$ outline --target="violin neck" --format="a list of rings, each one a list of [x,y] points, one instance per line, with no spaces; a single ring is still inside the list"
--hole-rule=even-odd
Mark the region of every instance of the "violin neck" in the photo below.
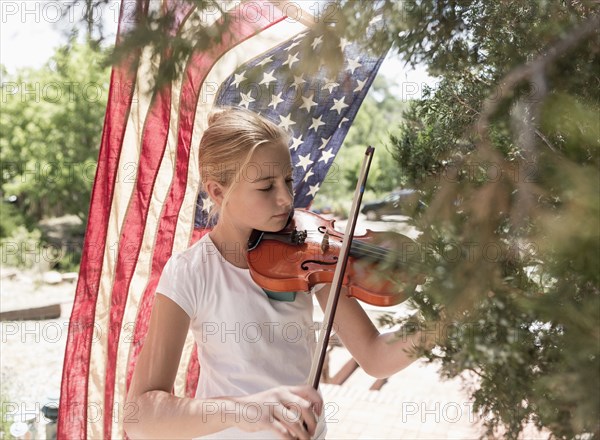
[[[393,263],[394,267],[400,267],[405,262],[402,258],[401,252],[388,249],[375,245],[363,242],[359,240],[353,240],[350,251],[350,255],[354,258],[361,259],[375,263],[379,263],[388,262]]]

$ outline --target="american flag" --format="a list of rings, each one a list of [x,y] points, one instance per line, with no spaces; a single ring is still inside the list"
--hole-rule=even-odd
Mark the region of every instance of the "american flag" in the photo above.
[[[273,9],[273,2],[254,1],[239,4],[227,13],[237,14],[226,37],[208,51],[192,53],[180,77],[155,92],[149,86],[150,59],[144,51],[135,56],[136,70],[126,63],[114,67],[87,228],[64,362],[58,425],[59,438],[77,439],[124,438],[123,419],[136,417],[136,409],[125,405],[126,391],[148,327],[155,289],[164,264],[172,253],[184,250],[209,229],[205,222],[208,205],[206,196],[201,192],[197,149],[209,114],[215,107],[237,105],[262,114],[290,132],[296,207],[309,207],[329,169],[384,57],[369,56],[361,48],[343,39],[338,42],[345,65],[332,75],[324,64],[307,72],[307,55],[300,51],[302,40],[309,43],[311,61],[319,64],[325,37]],[[193,3],[185,1],[122,0],[118,39],[134,25],[130,18],[169,8],[177,14],[172,33],[184,35],[197,19],[209,24],[220,17],[198,11]],[[200,368],[190,333],[187,340],[174,390],[175,395],[194,396]],[[244,15],[244,6],[253,8]]]

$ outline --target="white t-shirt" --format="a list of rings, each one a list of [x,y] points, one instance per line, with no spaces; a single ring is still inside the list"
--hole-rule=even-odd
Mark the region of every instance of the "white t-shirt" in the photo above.
[[[297,385],[306,384],[316,346],[312,296],[305,293],[297,293],[293,302],[271,300],[266,294],[252,279],[248,269],[238,268],[223,258],[207,233],[191,247],[180,253],[171,256],[163,270],[156,291],[171,299],[187,313],[191,320],[190,326],[197,345],[201,371],[196,392],[196,398],[249,395],[282,385]],[[251,433],[232,428],[214,434],[209,438],[277,438],[271,430]],[[316,438],[325,436],[325,424],[322,417],[317,428]]]

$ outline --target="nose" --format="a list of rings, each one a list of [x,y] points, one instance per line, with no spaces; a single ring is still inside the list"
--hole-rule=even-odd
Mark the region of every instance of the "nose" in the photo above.
[[[294,197],[293,192],[293,188],[286,183],[279,186],[279,190],[277,196],[277,201],[279,206],[283,206],[290,209],[293,205]]]

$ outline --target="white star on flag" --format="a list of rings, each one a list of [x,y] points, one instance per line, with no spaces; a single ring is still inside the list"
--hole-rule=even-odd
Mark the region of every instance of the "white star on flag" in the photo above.
[[[342,109],[348,107],[348,106],[344,101],[344,97],[343,97],[339,99],[335,99],[334,97],[334,103],[336,103],[332,106],[332,110],[334,109],[339,113],[337,114],[341,114]]]
[[[290,149],[297,150],[298,147],[303,143],[303,139],[301,135],[299,138],[295,137],[292,137],[292,144],[290,147]]]
[[[232,85],[236,87],[240,84],[245,80],[246,80],[245,73],[246,73],[245,71],[240,74],[234,74],[234,80],[232,83]]]
[[[202,197],[202,211],[209,213],[212,206],[213,206],[213,202],[211,198],[208,196],[204,197]]]
[[[319,161],[323,161],[326,165],[334,156],[335,158],[335,154],[332,153],[331,150],[325,150],[322,155],[319,159]]]
[[[303,76],[302,74],[299,76],[294,75],[294,81],[290,88],[293,87],[297,88],[299,86],[306,82],[303,78]]]
[[[340,85],[336,82],[332,81],[327,83],[326,83],[324,87],[325,88],[329,90],[329,93],[332,93],[334,88]]]
[[[272,57],[268,57],[264,59],[259,63],[257,65],[263,66],[267,64],[272,62],[273,61]]]
[[[307,194],[309,196],[310,196],[314,197],[318,191],[320,187],[320,184],[317,183],[316,185],[309,185],[310,189]]]
[[[286,115],[288,116],[279,115],[281,121],[278,125],[286,130],[288,130],[290,126],[295,124],[295,122],[290,118],[290,114]]]
[[[314,175],[314,174],[311,167],[306,173],[303,179],[304,182],[307,182],[310,177]]]
[[[303,103],[300,107],[300,109],[305,108],[310,114],[310,110],[313,106],[317,106],[317,103],[313,100],[314,94],[313,92],[309,97],[306,97],[302,96],[301,98],[303,102]]]
[[[292,68],[293,64],[299,61],[299,59],[295,56],[298,54],[294,53],[296,54],[289,54],[287,60],[282,64],[285,65],[289,65],[290,68]]]
[[[312,43],[311,46],[313,50],[317,50],[315,49],[321,44],[323,40],[322,36],[319,36],[315,38]]]
[[[349,43],[347,39],[346,38],[342,38],[341,37],[339,46],[342,52],[343,52],[345,48]]]
[[[272,72],[265,72],[263,76],[263,78],[260,83],[261,85],[263,84],[267,84],[267,85],[271,82],[276,81],[276,78],[272,75],[274,72],[274,70],[270,71]]]
[[[271,97],[271,101],[268,106],[269,107],[273,106],[273,109],[276,109],[277,105],[282,102],[285,101],[281,98],[282,92],[279,92],[276,96],[274,93]]]
[[[354,92],[358,92],[362,91],[366,83],[366,80],[362,81],[357,79],[358,86],[352,91]]]
[[[321,114],[318,118],[312,118],[312,123],[308,130],[313,129],[316,131],[317,131],[320,126],[325,124],[326,123],[321,120],[322,116]]]
[[[240,93],[241,100],[240,102],[240,106],[243,106],[247,108],[248,109],[250,103],[255,101],[255,98],[251,97],[251,95],[252,89],[248,91],[248,94],[242,93]]]
[[[298,41],[294,40],[294,42],[286,49],[288,52],[293,48],[299,45],[301,43]]]
[[[296,41],[297,41],[301,39],[309,33],[307,32],[303,32],[297,35],[291,40]]]
[[[299,161],[298,159],[298,164],[295,166],[302,166],[304,170],[305,171],[306,171],[308,166],[312,164],[313,162],[310,158],[310,153],[308,153],[308,154],[304,156],[302,155],[298,155]]]
[[[321,138],[322,142],[320,147],[318,148],[320,149],[324,149],[326,147],[329,142],[331,138],[331,136],[327,138]]]
[[[353,75],[354,71],[354,70],[362,65],[358,60],[358,58],[354,58],[356,59],[350,59],[349,58],[347,70],[348,68]]]

